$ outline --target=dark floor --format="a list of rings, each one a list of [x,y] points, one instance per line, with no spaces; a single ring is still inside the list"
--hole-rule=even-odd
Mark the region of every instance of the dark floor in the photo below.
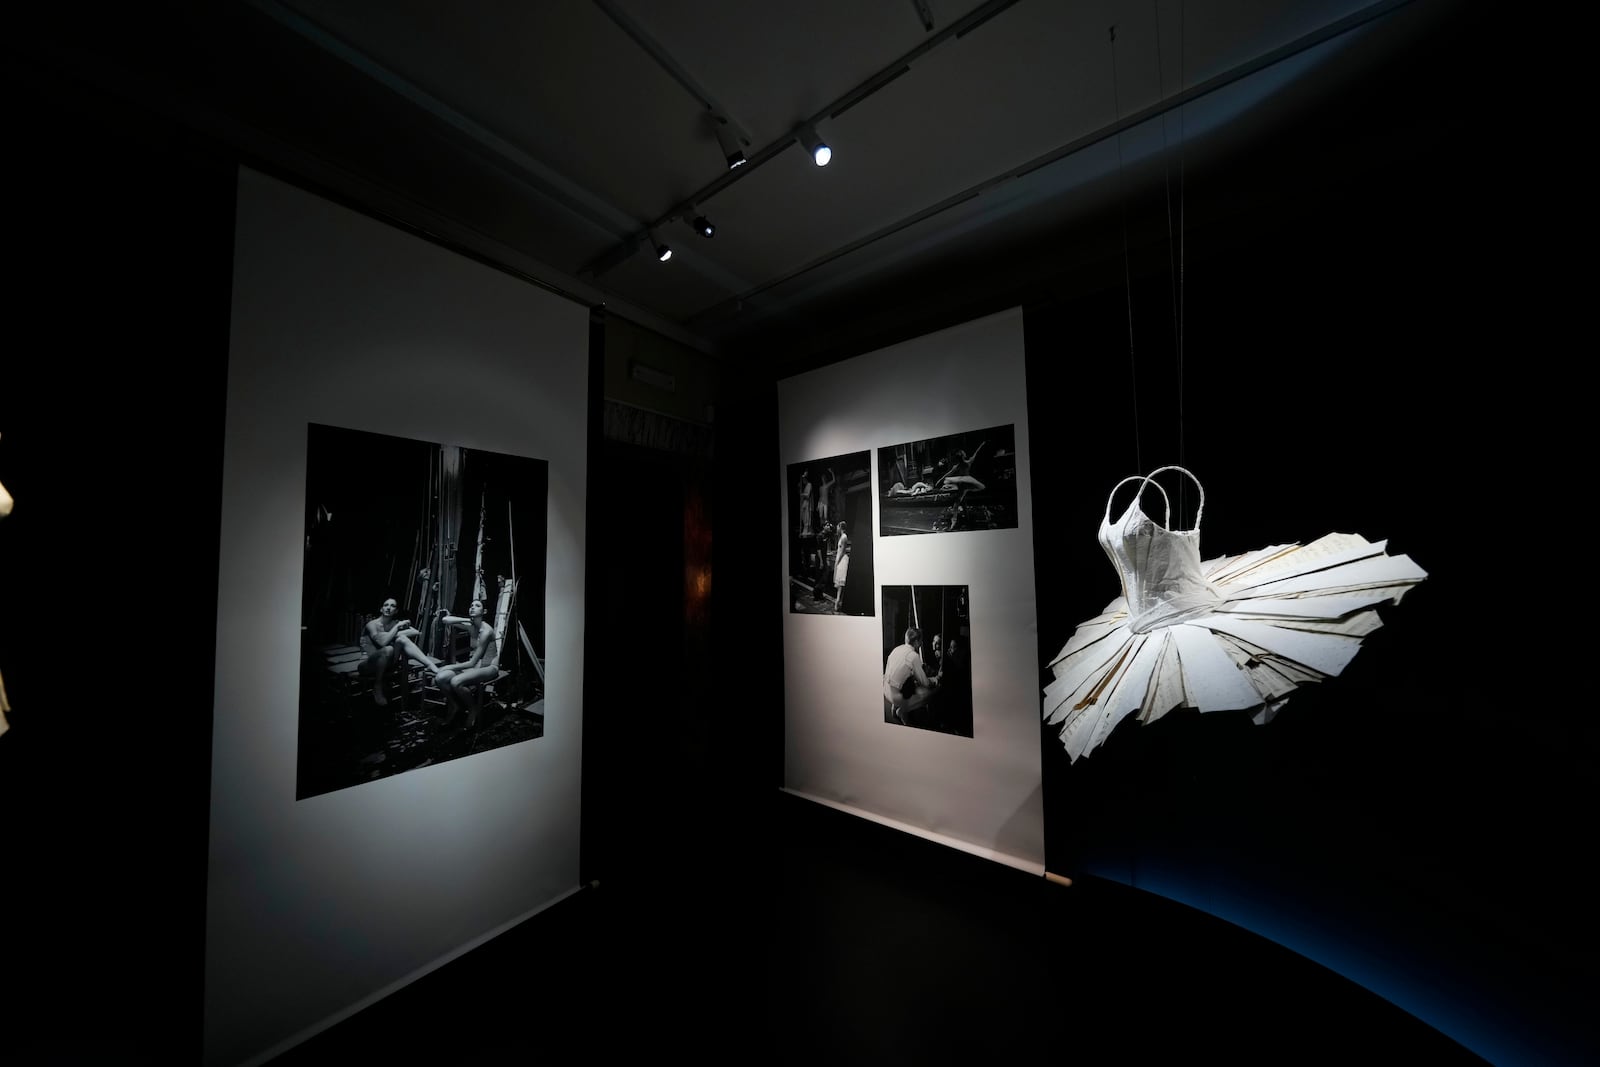
[[[1214,1059],[1229,1063],[1346,1063],[1371,1058],[1400,1063],[1479,1064],[1483,1061],[1428,1025],[1305,958],[1203,913],[1118,884],[1089,879],[1065,888],[778,792],[766,836],[737,845],[747,853],[714,856],[665,844],[651,878],[620,877],[587,889],[272,1061],[279,1067],[374,1059],[404,1062],[438,1054],[455,1063],[569,1062],[578,1058],[624,1056],[791,1064],[992,1062],[1002,1057],[1045,1055],[1088,1062]]]

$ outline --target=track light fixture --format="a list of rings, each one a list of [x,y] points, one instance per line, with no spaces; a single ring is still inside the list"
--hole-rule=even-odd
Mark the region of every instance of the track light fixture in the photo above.
[[[698,234],[706,238],[710,238],[715,236],[716,229],[714,224],[705,216],[702,214],[694,217],[691,224]]]
[[[713,121],[715,132],[727,166],[731,170],[745,163],[747,159],[738,136],[725,118],[716,117]]]
[[[672,249],[660,239],[653,229],[648,234],[652,246],[659,261],[664,262],[670,260],[673,254]]]
[[[820,167],[827,165],[831,159],[831,148],[820,139],[814,127],[807,122],[801,126],[797,132],[797,140],[811,155],[816,165]]]

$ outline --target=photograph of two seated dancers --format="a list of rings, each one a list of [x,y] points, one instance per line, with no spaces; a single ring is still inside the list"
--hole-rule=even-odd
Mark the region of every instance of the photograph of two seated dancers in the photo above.
[[[363,630],[367,639],[361,644],[367,656],[359,670],[373,677],[373,702],[381,707],[389,703],[386,691],[394,679],[389,670],[399,656],[422,668],[446,706],[442,724],[448,725],[464,710],[466,727],[475,726],[482,708],[482,683],[499,677],[499,642],[493,626],[485,620],[486,606],[482,599],[472,599],[466,617],[451,615],[443,608],[437,610],[436,624],[461,629],[470,640],[470,655],[461,662],[444,662],[427,654],[415,642],[423,636],[409,619],[397,619],[398,603],[392,596],[384,601],[378,616],[368,622]]]
[[[884,668],[882,688],[885,722],[971,738],[973,734],[971,673],[969,656],[970,632],[966,586],[885,586],[883,590]]]
[[[545,666],[543,660],[548,464],[539,459],[313,424],[308,429],[297,796],[305,798],[544,736]]]

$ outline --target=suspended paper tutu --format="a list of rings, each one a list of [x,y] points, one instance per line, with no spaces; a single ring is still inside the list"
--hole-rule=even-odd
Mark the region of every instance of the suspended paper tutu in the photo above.
[[[1203,487],[1193,529],[1171,530],[1170,503],[1154,476],[1174,470],[1199,483],[1184,467],[1168,466],[1120,481],[1109,496],[1098,539],[1121,577],[1123,593],[1098,616],[1082,623],[1050,665],[1055,677],[1044,691],[1044,722],[1059,725],[1061,739],[1073,761],[1094,751],[1130,713],[1149,723],[1178,707],[1209,711],[1252,710],[1255,723],[1267,723],[1300,685],[1336,676],[1354,658],[1363,637],[1382,626],[1375,606],[1399,599],[1427,575],[1405,555],[1388,556],[1384,542],[1371,543],[1354,534],[1330,534],[1308,544],[1275,545],[1244,554],[1200,560],[1199,529],[1204,506]],[[1152,485],[1163,497],[1165,521],[1158,523],[1141,511],[1140,500]],[[1119,489],[1138,482],[1134,497],[1120,519],[1111,519],[1111,505]]]

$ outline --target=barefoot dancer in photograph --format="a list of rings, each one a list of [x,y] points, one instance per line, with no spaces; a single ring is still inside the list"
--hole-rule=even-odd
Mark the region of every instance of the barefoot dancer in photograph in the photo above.
[[[376,704],[384,707],[388,702],[384,689],[389,668],[399,652],[421,665],[431,673],[439,667],[438,662],[423,652],[413,641],[421,634],[409,621],[397,619],[398,603],[392,596],[383,602],[379,616],[365,623],[365,635],[370,645],[367,655],[367,662],[374,676],[373,695]]]
[[[475,726],[481,706],[481,684],[498,678],[499,645],[494,628],[485,618],[485,603],[475,598],[469,606],[469,616],[465,618],[449,615],[441,608],[439,615],[442,624],[467,628],[472,636],[472,651],[468,659],[461,663],[441,666],[434,681],[444,697],[448,713],[444,721],[449,724],[463,706],[468,710],[466,726]]]
[[[921,630],[913,625],[904,632],[905,642],[892,650],[886,659],[882,694],[890,704],[896,720],[906,725],[912,725],[913,713],[933,698],[937,691],[938,681],[926,675],[921,654]]]
[[[976,491],[982,492],[987,486],[972,473],[977,454],[984,448],[981,443],[970,456],[965,450],[957,449],[957,461],[940,480],[939,487],[942,491],[959,491],[959,496],[947,511],[949,529],[959,528],[964,512],[964,502],[969,492]]]
[[[982,445],[969,456],[962,448],[956,451],[957,459],[940,481],[939,489],[944,490],[953,490],[958,489],[983,491],[985,484],[973,475],[973,466]]]

